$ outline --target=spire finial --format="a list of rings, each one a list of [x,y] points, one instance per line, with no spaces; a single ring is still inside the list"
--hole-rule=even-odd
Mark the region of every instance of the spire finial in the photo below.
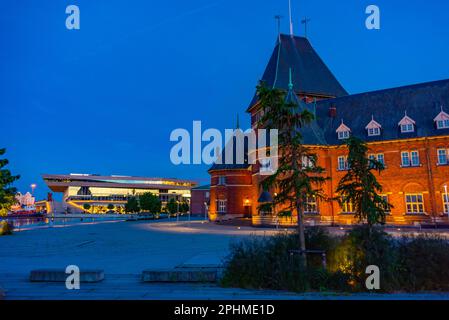
[[[293,36],[293,30],[292,15],[291,4],[291,0],[289,0],[289,19],[290,31],[290,35]]]
[[[280,32],[281,34],[280,29],[281,29],[280,25],[280,21],[282,17],[281,15],[275,15],[274,17],[276,21],[277,33],[278,37],[280,37]]]
[[[293,89],[292,76],[292,72],[290,67],[289,69],[289,82],[288,87],[291,91]]]
[[[406,117],[407,115],[407,110],[405,108],[405,112],[404,113]]]

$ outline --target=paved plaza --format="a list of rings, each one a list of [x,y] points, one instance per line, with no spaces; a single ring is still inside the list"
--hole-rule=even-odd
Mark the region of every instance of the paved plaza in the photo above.
[[[248,227],[222,226],[200,221],[165,222],[139,221],[105,221],[103,222],[72,226],[43,228],[18,232],[11,236],[0,237],[0,286],[6,290],[6,299],[374,299],[424,299],[449,299],[449,294],[407,295],[339,295],[322,293],[298,294],[284,292],[261,290],[248,290],[233,288],[221,288],[214,284],[152,283],[143,283],[140,277],[143,270],[153,268],[171,268],[181,265],[198,265],[217,264],[226,256],[231,242],[238,241],[251,236],[268,236],[280,231],[273,229],[257,229]],[[28,279],[30,270],[44,268],[57,268],[64,269],[68,265],[76,265],[82,269],[103,269],[105,273],[105,280],[99,283],[81,284],[81,290],[67,290],[64,283],[31,283]]]

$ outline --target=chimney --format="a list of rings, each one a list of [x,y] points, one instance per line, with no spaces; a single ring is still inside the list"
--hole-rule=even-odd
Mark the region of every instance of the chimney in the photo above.
[[[328,116],[332,118],[335,118],[337,115],[337,109],[335,105],[336,104],[331,104],[328,111]]]

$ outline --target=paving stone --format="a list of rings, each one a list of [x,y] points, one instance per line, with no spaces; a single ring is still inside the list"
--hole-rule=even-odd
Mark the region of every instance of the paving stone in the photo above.
[[[143,271],[142,276],[142,280],[145,282],[217,282],[218,279],[217,270],[212,268],[176,268],[174,269],[169,269],[147,270]]]
[[[65,270],[61,269],[40,269],[36,270],[32,270],[30,273],[30,281],[35,282],[65,282],[69,274],[65,273]],[[80,282],[101,282],[104,278],[104,270],[80,270]]]

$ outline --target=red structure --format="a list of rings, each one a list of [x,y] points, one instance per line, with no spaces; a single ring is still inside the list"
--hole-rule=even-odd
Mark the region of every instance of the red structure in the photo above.
[[[371,156],[383,162],[386,168],[378,178],[383,187],[383,194],[394,207],[387,217],[387,223],[398,224],[411,224],[423,222],[447,221],[449,212],[449,79],[359,94],[349,95],[322,61],[306,38],[281,34],[262,78],[267,86],[284,90],[286,94],[301,109],[306,109],[315,114],[315,120],[310,126],[301,129],[305,144],[314,149],[318,157],[318,165],[325,168],[325,174],[329,179],[323,188],[329,197],[338,197],[335,191],[339,182],[347,169],[345,139],[351,135],[357,136],[368,142]],[[275,213],[283,207],[276,207],[273,214],[260,215],[258,199],[262,191],[259,185],[262,178],[257,165],[245,164],[215,164],[208,170],[211,176],[210,197],[210,219],[230,219],[238,217],[250,216],[254,224],[295,224],[295,212],[291,218],[279,218]],[[319,202],[310,198],[306,221],[349,224],[354,223],[351,203],[341,206],[336,202]],[[256,127],[262,113],[256,95],[247,110],[251,117],[251,127]],[[293,74],[289,79],[289,69]]]
[[[206,185],[197,187],[191,189],[191,213],[194,214],[200,214],[204,215],[208,213],[208,209],[210,205],[210,185]]]

